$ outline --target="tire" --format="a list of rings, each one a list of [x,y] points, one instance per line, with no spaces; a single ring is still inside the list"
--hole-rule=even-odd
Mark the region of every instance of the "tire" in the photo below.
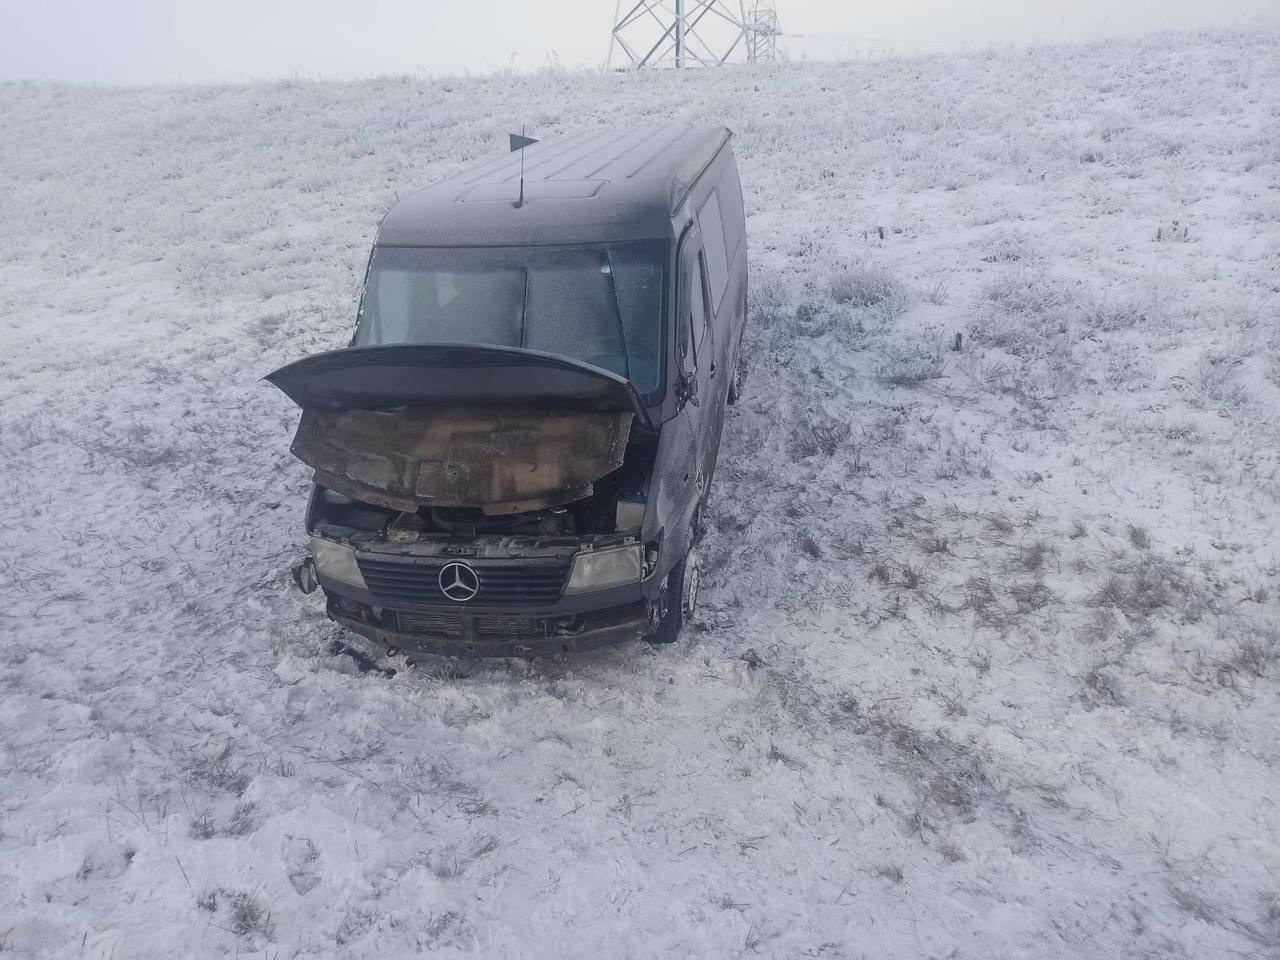
[[[740,361],[734,365],[734,373],[729,385],[726,401],[726,404],[730,406],[736,405],[742,395],[742,391],[744,376],[744,371]]]
[[[653,644],[672,644],[676,642],[686,619],[690,618],[696,607],[700,578],[698,559],[696,552],[691,550],[684,560],[677,564],[669,575],[667,589],[667,611],[655,629],[646,639]]]
[[[690,522],[691,535],[690,542],[690,549],[699,542],[704,531],[704,515],[706,510],[708,485],[701,491]]]

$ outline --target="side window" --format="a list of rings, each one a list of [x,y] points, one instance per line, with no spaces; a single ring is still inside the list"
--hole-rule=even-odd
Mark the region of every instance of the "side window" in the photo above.
[[[690,326],[695,358],[700,361],[704,356],[704,347],[707,324],[707,318],[705,300],[706,275],[705,257],[700,254],[697,259],[697,269],[692,279],[691,302],[692,313]]]
[[[412,275],[407,270],[385,269],[378,272],[366,293],[365,309],[370,313],[375,342],[406,342],[410,337],[409,325]]]
[[[676,347],[680,370],[686,376],[692,375],[696,369],[695,356],[693,347],[692,292],[695,288],[694,281],[697,275],[697,255],[692,243],[686,240],[681,248],[679,261],[678,312],[676,328]]]
[[[708,277],[714,310],[718,311],[728,280],[728,262],[724,231],[717,193],[713,190],[698,212],[699,224],[703,237]]]
[[[681,250],[679,279],[680,287],[680,314],[678,328],[677,350],[681,369],[686,375],[692,375],[696,370],[706,340],[707,316],[705,297],[705,269],[703,256],[695,237],[686,240]]]
[[[726,245],[729,262],[733,261],[745,236],[745,218],[740,180],[735,160],[731,156],[720,178],[717,190],[720,200],[722,216],[725,228]]]

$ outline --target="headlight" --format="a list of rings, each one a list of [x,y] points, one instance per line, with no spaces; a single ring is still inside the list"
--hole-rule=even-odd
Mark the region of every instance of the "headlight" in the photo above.
[[[642,568],[642,550],[639,544],[622,547],[581,553],[575,556],[571,574],[565,590],[566,595],[587,592],[640,581]]]
[[[356,563],[354,551],[351,547],[313,535],[311,542],[316,571],[322,577],[364,590],[368,587]]]

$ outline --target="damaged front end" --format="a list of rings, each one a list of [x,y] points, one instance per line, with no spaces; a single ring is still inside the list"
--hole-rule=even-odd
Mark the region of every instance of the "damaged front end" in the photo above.
[[[315,483],[358,500],[404,512],[438,508],[477,508],[487,515],[510,515],[563,505],[591,496],[594,481],[622,466],[633,414],[507,408],[441,407],[398,410],[304,410],[291,450],[295,456],[315,469]]]
[[[604,370],[534,351],[474,346],[395,346],[356,348],[305,358],[268,376],[304,409],[291,451],[316,471],[307,520],[312,556],[294,575],[300,587],[323,587],[330,616],[344,626],[390,647],[458,654],[505,656],[579,650],[647,634],[665,611],[665,591],[656,571],[658,541],[645,539],[644,520],[659,438],[629,382]]]

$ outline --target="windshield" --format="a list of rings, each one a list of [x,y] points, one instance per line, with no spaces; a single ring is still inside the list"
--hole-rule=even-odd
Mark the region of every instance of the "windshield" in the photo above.
[[[443,248],[376,247],[373,252],[353,346],[413,343],[462,343],[529,348],[590,363],[628,378],[643,397],[658,392],[662,368],[662,315],[666,241],[657,240],[607,245]]]

